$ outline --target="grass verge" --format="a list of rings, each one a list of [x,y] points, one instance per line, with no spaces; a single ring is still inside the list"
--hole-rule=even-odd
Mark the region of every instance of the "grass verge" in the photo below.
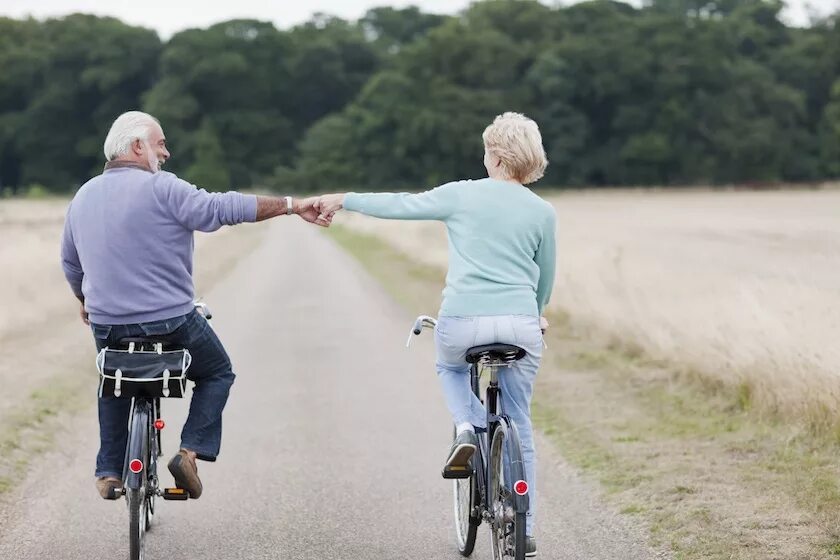
[[[33,459],[55,446],[56,434],[66,427],[68,418],[91,405],[93,375],[56,375],[45,383],[38,389],[33,391],[19,404],[17,408],[9,413],[0,427],[0,496],[12,490],[25,477],[27,468]],[[90,368],[90,360],[86,360],[84,364],[70,370],[80,372]]]
[[[790,426],[775,418],[757,415],[751,408],[748,389],[707,385],[691,373],[672,365],[648,359],[638,348],[606,339],[589,329],[585,329],[561,312],[549,317],[552,327],[547,338],[548,347],[535,390],[533,417],[538,427],[557,445],[565,458],[601,484],[606,501],[622,514],[631,516],[648,528],[652,544],[669,548],[678,560],[721,559],[797,559],[836,558],[840,551],[840,451],[837,434],[816,434],[806,427]],[[327,234],[356,257],[396,300],[412,309],[433,309],[439,301],[445,272],[419,264],[376,237],[334,225]]]

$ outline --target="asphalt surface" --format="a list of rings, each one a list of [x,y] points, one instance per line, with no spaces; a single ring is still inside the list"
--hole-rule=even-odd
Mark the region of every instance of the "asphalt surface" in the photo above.
[[[433,367],[433,345],[429,332],[405,349],[405,340],[414,316],[436,310],[406,310],[397,305],[356,261],[313,227],[283,217],[272,224],[264,242],[208,294],[203,294],[214,313],[214,326],[232,358],[237,378],[226,411],[222,453],[217,463],[198,463],[205,490],[201,499],[187,502],[158,502],[158,513],[147,539],[147,559],[297,559],[330,560],[373,559],[456,559],[450,484],[438,475],[450,441],[451,429]],[[56,449],[40,458],[17,494],[21,497],[0,525],[0,560],[91,559],[124,558],[128,556],[128,515],[124,502],[101,501],[93,486],[93,464],[98,442],[94,407],[67,426]],[[593,560],[604,559],[637,560],[663,557],[646,546],[644,532],[599,500],[597,489],[580,479],[543,438],[539,438],[541,504],[537,532],[540,558]],[[164,462],[176,451],[187,401],[165,401]],[[489,534],[482,526],[473,558],[490,559]],[[163,466],[164,482],[172,484]]]

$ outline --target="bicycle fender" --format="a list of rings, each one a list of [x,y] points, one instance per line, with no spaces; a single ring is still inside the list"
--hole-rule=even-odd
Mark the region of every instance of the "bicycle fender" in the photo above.
[[[125,472],[124,481],[126,489],[138,490],[143,487],[143,481],[148,467],[145,463],[147,458],[145,452],[146,440],[148,437],[148,409],[145,407],[136,407],[132,419],[129,445],[128,445],[124,471]],[[129,464],[134,458],[144,462],[143,469],[138,473],[134,473],[129,469]]]
[[[511,487],[514,481],[523,480],[527,482],[526,473],[521,451],[521,445],[517,427],[514,423],[507,418],[503,418],[497,429],[502,429],[505,434],[505,440],[510,443],[506,465],[510,478]],[[520,495],[513,491],[512,498],[514,511],[518,513],[527,513],[529,509],[529,494]]]

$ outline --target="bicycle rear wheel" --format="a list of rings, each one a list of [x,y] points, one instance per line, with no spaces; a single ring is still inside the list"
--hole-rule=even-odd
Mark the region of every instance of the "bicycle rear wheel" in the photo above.
[[[511,444],[506,439],[506,432],[500,428],[495,430],[492,438],[489,455],[489,488],[488,507],[491,513],[491,542],[494,560],[502,560],[507,557],[516,560],[524,560],[526,550],[526,514],[514,511],[511,489],[506,479],[504,451],[506,446]]]
[[[138,474],[137,482],[130,485],[139,485],[139,488],[127,488],[126,496],[129,510],[129,560],[143,560],[145,553],[145,539],[146,531],[151,521],[148,496],[149,482],[148,476],[150,465],[149,461],[150,447],[149,441],[150,431],[150,424],[148,408],[142,403],[136,401],[130,429],[128,459],[130,470],[132,463],[136,460],[142,461],[141,472],[131,471]]]
[[[473,454],[471,461],[473,469],[472,475],[468,478],[453,480],[453,491],[456,535],[459,553],[465,557],[471,555],[474,549],[480,517],[477,516],[477,507],[480,499],[477,481],[477,473],[480,463],[479,451]]]
[[[127,494],[130,522],[129,532],[130,550],[130,560],[143,560],[147,517],[147,502],[145,494],[145,487],[137,490],[131,489],[128,490]]]

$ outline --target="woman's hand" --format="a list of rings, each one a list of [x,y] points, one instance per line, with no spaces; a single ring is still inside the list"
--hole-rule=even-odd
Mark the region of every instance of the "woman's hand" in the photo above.
[[[549,328],[549,324],[546,318],[544,317],[540,317],[540,328],[542,333],[545,334],[548,328]]]
[[[336,194],[330,194],[319,197],[314,206],[316,210],[318,210],[322,219],[330,221],[337,211],[343,208],[345,196],[344,192]]]
[[[329,227],[331,219],[326,219],[321,216],[319,210],[315,207],[319,199],[316,197],[312,197],[300,200],[294,200],[293,205],[293,211],[303,219],[308,222],[324,227]]]

